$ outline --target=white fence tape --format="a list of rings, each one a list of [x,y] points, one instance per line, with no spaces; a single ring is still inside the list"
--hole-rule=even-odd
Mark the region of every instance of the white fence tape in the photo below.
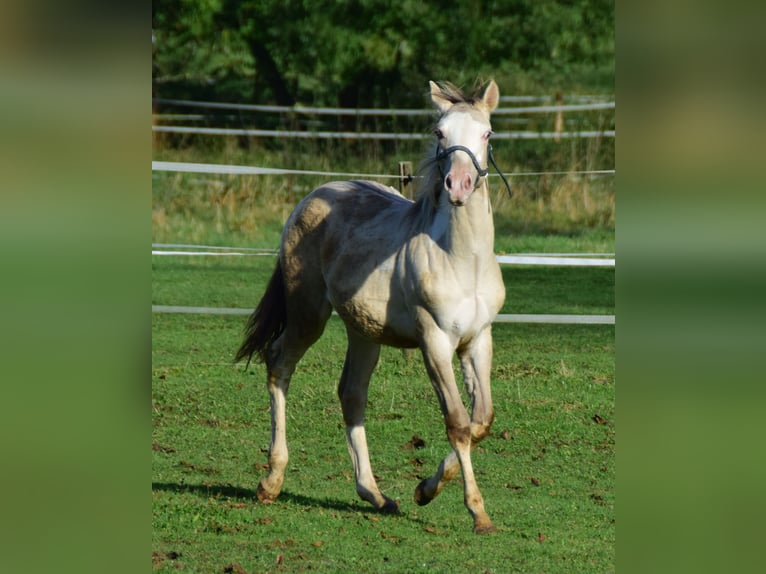
[[[188,107],[279,113],[289,113],[319,115],[352,116],[432,116],[435,112],[431,109],[396,109],[350,108],[316,107],[298,105],[294,106],[284,106],[197,101],[166,99],[153,99],[154,103]],[[571,104],[536,106],[524,106],[494,109],[493,115],[516,115],[530,113],[545,113],[587,111],[610,109],[615,109],[615,101],[609,102],[598,102],[582,104]],[[538,98],[532,97],[529,101],[542,101]],[[500,99],[504,101],[514,101],[505,99]]]
[[[309,170],[302,170],[248,166],[224,165],[195,163],[152,161],[152,171],[159,171],[236,175],[308,175],[333,176],[357,178],[386,178],[401,179],[401,175],[379,174],[371,174],[336,172],[329,172]]]
[[[163,249],[161,248],[178,249],[188,249],[199,250],[203,249],[208,250],[231,251],[241,251],[256,252],[260,254],[276,255],[277,249],[265,248],[237,247],[223,246],[215,246],[191,244],[159,243],[152,243],[152,248]]]
[[[552,314],[500,314],[495,319],[495,323],[527,323],[550,324],[615,324],[615,315],[570,315],[562,314],[558,315]],[[241,315],[246,316],[252,314],[253,309],[233,308],[205,307],[152,305],[152,313],[189,314],[234,315]]]
[[[510,102],[514,103],[531,102],[550,102],[555,100],[555,97],[551,95],[541,95],[537,96],[531,95],[504,95],[499,98],[500,102]],[[561,96],[563,101],[582,103],[587,102],[600,102],[611,101],[615,98],[613,94],[589,95],[582,95],[576,94],[568,95],[566,94]]]
[[[595,258],[571,257],[557,257],[545,255],[539,255],[535,256],[527,255],[497,255],[497,261],[502,264],[527,265],[569,266],[592,266],[615,267],[615,258]]]
[[[615,266],[614,254],[584,253],[554,253],[544,254],[497,255],[498,262],[505,264],[565,266]],[[277,250],[260,248],[245,248],[180,244],[153,243],[152,248],[152,256],[277,256]],[[521,314],[500,314],[495,319],[495,323],[583,324],[615,324],[615,315]],[[250,315],[252,309],[207,307],[152,305],[152,313],[212,314],[221,315]]]
[[[152,255],[155,256],[275,256],[277,253],[255,253],[249,252],[247,253],[234,251],[216,252],[206,252],[184,251],[174,251],[152,250]]]
[[[544,113],[567,112],[615,109],[615,102],[605,102],[601,103],[577,104],[550,105],[540,106],[529,106],[506,108],[497,108],[492,113],[493,116],[502,115],[515,115],[531,113]]]
[[[615,324],[615,315],[579,315],[557,314],[499,314],[494,321],[496,323],[529,323],[552,324]]]
[[[614,254],[522,254],[508,255],[504,254],[496,256],[498,263],[516,265],[578,266],[615,267],[615,261]],[[277,250],[265,249],[254,249],[230,247],[210,247],[189,245],[167,244],[152,244],[152,256],[277,256]]]
[[[340,139],[363,140],[421,140],[431,138],[431,134],[370,132],[307,131],[219,128],[180,126],[162,126],[152,125],[152,131],[167,133],[180,133],[206,135],[217,135],[263,137],[314,139]],[[611,138],[615,137],[615,130],[604,130],[606,131],[550,132],[516,131],[495,133],[492,138],[496,140],[515,139],[552,139],[593,138],[602,137]]]
[[[401,179],[401,175],[351,173],[341,172],[330,172],[310,170],[301,170],[277,168],[267,168],[263,167],[177,162],[152,161],[152,171],[233,175],[315,175],[360,178],[378,178]],[[614,168],[604,170],[562,171],[538,172],[523,172],[506,174],[506,177],[514,177],[556,175],[578,176],[583,175],[611,175],[615,174]],[[496,174],[490,173],[494,177],[500,177]],[[412,178],[420,177],[416,175]]]

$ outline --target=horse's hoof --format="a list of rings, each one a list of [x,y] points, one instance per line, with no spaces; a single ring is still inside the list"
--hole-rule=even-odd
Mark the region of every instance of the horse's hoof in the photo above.
[[[386,514],[399,514],[399,503],[390,499],[386,498],[384,505],[379,509],[380,512]]]
[[[257,488],[256,495],[258,500],[262,503],[267,505],[273,503],[276,499],[279,493],[275,494],[270,492],[265,488],[261,481]]]
[[[433,496],[429,496],[425,493],[425,489],[424,487],[427,481],[428,480],[423,480],[416,488],[414,494],[414,501],[420,506],[424,506],[428,504],[433,500]]]
[[[491,522],[479,525],[475,525],[474,530],[474,534],[490,534],[496,532],[496,528]]]

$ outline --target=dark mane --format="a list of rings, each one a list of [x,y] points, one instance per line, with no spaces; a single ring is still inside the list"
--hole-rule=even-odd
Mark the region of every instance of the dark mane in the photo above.
[[[418,177],[415,178],[415,200],[423,206],[427,206],[426,210],[430,211],[434,209],[438,201],[438,194],[441,190],[442,184],[442,178],[439,172],[437,163],[435,159],[435,145],[429,145],[429,150],[418,166],[416,173]]]

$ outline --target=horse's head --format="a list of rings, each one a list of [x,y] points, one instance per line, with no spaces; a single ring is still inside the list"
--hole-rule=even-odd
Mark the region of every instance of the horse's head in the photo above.
[[[430,81],[432,101],[441,114],[434,130],[437,140],[436,157],[443,180],[443,187],[448,193],[449,202],[455,206],[461,206],[465,204],[475,188],[481,184],[481,178],[487,176],[488,140],[492,133],[489,117],[491,113],[497,106],[499,99],[499,90],[493,79],[479,96],[467,97],[459,90],[450,84],[440,84]]]

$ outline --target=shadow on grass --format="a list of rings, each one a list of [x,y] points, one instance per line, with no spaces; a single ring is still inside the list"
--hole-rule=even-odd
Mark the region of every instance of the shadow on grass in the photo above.
[[[224,497],[230,499],[237,499],[255,504],[262,505],[257,499],[255,490],[227,484],[194,484],[164,483],[152,482],[152,491],[161,491],[177,493],[192,493],[206,498],[213,497]],[[293,493],[283,490],[278,499],[274,504],[285,503],[311,508],[321,508],[370,514],[379,514],[377,510],[363,503],[348,503],[338,500],[324,499]]]
[[[361,500],[350,503],[342,501],[296,494],[283,490],[275,504],[276,505],[282,504],[300,506],[306,508],[320,508],[367,516],[387,516],[394,520],[400,519],[424,527],[432,526],[430,522],[412,515],[405,510],[401,510],[397,513],[391,514],[382,513]],[[258,501],[255,490],[227,484],[185,484],[152,482],[152,490],[181,494],[186,493],[197,495],[206,499],[212,497],[222,497],[233,500],[239,500],[261,506],[265,506]]]

